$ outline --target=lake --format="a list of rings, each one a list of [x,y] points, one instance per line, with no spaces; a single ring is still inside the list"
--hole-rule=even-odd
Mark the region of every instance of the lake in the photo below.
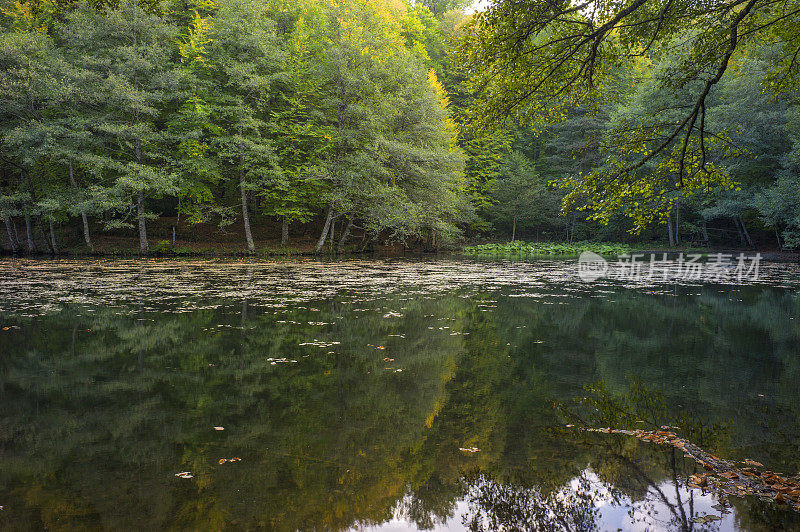
[[[580,426],[655,429],[664,425],[721,459],[758,461],[767,469],[791,475],[800,471],[800,268],[792,264],[762,264],[759,280],[742,283],[579,280],[576,260],[500,261],[453,258],[389,258],[330,261],[59,260],[0,260],[0,529],[48,529],[487,530],[800,530],[800,514],[761,499],[690,487],[686,480],[703,468],[670,445],[655,445],[625,435],[588,433]]]

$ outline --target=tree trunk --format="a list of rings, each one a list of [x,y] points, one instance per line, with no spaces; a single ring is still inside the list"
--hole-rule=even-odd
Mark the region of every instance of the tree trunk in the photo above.
[[[13,231],[14,231],[15,241],[17,244],[18,248],[22,247],[20,242],[21,242],[19,235],[17,226],[16,221],[15,223],[13,219],[11,220]]]
[[[675,245],[675,240],[673,224],[671,213],[669,214],[667,221],[667,226],[669,239],[669,243],[670,247],[674,247]]]
[[[738,216],[738,217],[740,225],[741,225],[742,231],[746,241],[749,247],[754,248],[754,245],[746,228],[745,224],[741,215]]]
[[[140,189],[137,193],[137,210],[140,245],[140,251],[143,255],[149,253],[149,245],[147,237],[144,203],[144,190]],[[142,164],[141,142],[137,139],[135,143],[135,148],[136,160],[138,164]]]
[[[326,218],[326,220],[322,232],[315,248],[315,252],[319,253],[325,243],[328,233],[330,229],[334,214],[334,204],[335,203],[331,202]]]
[[[12,220],[10,216],[5,216],[5,223],[8,234],[12,253],[17,253],[19,249],[19,245],[15,237],[14,229],[12,227]]]
[[[702,222],[702,231],[704,240],[707,244],[709,241],[709,237],[707,227],[707,223],[705,219],[703,219]]]
[[[346,242],[352,230],[354,224],[353,219],[349,219],[348,222],[343,231],[337,246],[337,253],[341,253]]]
[[[570,231],[569,236],[569,243],[571,244],[574,239],[574,233],[576,221],[577,213],[573,211],[573,214]]]
[[[783,252],[783,248],[780,236],[777,225],[777,223],[774,227],[775,236],[779,246],[779,250]]]
[[[59,253],[56,236],[55,234],[53,222],[49,220],[49,226],[52,249],[52,250],[54,254],[58,254]]]
[[[289,241],[289,224],[288,219],[285,215],[282,217],[281,240],[281,246],[286,246]]]
[[[30,217],[27,212],[24,214],[25,220],[28,251],[31,253],[35,253],[36,249]]]
[[[36,220],[36,224],[44,247],[46,251],[50,252],[47,236],[46,238],[42,223],[41,216],[37,216]],[[32,205],[36,205],[37,201],[35,190],[29,173],[26,171],[25,173],[27,180],[31,197],[31,201]]]
[[[679,230],[680,214],[680,206],[676,203],[675,212],[675,228],[674,226],[675,240],[676,244],[680,244],[680,234]]]
[[[137,207],[138,223],[140,246],[140,251],[143,255],[149,253],[149,245],[147,237],[144,203],[144,191],[140,189],[137,193]]]
[[[253,253],[255,251],[255,247],[250,225],[249,214],[247,204],[247,192],[245,187],[244,166],[244,158],[243,153],[240,153],[240,162],[239,180],[241,196],[241,202],[243,218],[243,222],[246,239],[249,253]],[[241,128],[240,130],[240,136],[241,134]]]
[[[82,220],[84,237],[86,244],[90,251],[93,251],[93,246],[91,240],[87,216],[85,209],[82,208],[80,212]],[[69,177],[71,185],[77,190],[78,188],[76,181],[74,177],[73,169],[73,165],[71,159],[69,159]]]
[[[176,242],[176,238],[177,228],[180,222],[181,206],[181,197],[182,196],[178,195],[178,201],[177,212],[176,223],[173,227],[172,236],[172,244],[174,248]]]
[[[52,253],[52,249],[50,247],[49,240],[45,233],[42,223],[42,217],[37,215],[37,227],[39,231],[42,242],[46,252]]]
[[[515,240],[516,229],[517,215],[518,214],[514,213],[512,225],[512,229],[511,242],[514,242]]]
[[[743,233],[740,225],[739,224],[738,216],[733,216],[733,220],[738,233],[740,239],[740,243],[744,244],[745,242],[744,234]]]
[[[365,230],[364,237],[360,251],[363,252],[369,248],[375,238],[376,238],[377,234],[372,233],[374,234],[369,235],[369,238],[367,238],[367,233]]]

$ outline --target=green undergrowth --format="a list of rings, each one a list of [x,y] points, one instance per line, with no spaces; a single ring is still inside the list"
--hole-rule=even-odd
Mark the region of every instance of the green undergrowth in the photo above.
[[[508,256],[531,255],[578,255],[584,251],[590,251],[602,255],[618,255],[630,253],[633,248],[627,244],[581,241],[569,243],[549,242],[533,242],[514,241],[514,242],[481,244],[462,248],[462,252],[469,255],[487,255]]]

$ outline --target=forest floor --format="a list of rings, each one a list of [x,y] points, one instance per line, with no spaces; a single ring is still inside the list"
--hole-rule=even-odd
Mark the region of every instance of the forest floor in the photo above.
[[[148,221],[148,238],[151,254],[169,256],[248,256],[243,227],[240,221],[221,229],[215,224],[188,224],[173,217],[162,217]],[[91,254],[84,242],[80,228],[71,224],[57,227],[56,233],[60,254],[72,256],[93,255],[119,257],[139,255],[139,239],[134,230],[103,231],[99,224],[90,228],[94,249]],[[281,246],[281,221],[266,217],[257,219],[252,226],[257,256],[294,256],[313,255],[321,229],[321,223],[297,224],[290,227],[289,245]],[[591,245],[624,252],[624,248],[637,253],[728,253],[732,254],[760,252],[765,260],[800,262],[800,253],[766,247],[755,250],[731,246],[715,246],[705,247],[692,243],[670,247],[663,243],[649,242],[623,244],[598,242]],[[441,251],[459,253],[471,247],[489,244],[502,249],[508,245],[508,239],[490,238],[472,238]],[[388,244],[376,243],[367,249],[384,254],[397,254],[406,251],[417,252],[426,251],[420,243],[404,246],[399,243]],[[364,232],[355,229],[342,252],[350,254],[364,251]],[[546,248],[567,248],[571,246],[561,242],[543,242],[536,245]],[[24,248],[24,227],[20,220],[17,224],[17,237]],[[7,254],[9,247],[6,236],[0,243]],[[321,253],[333,253],[329,240]],[[338,243],[340,227],[334,233],[334,249]],[[40,238],[36,242],[40,252],[45,250]],[[173,227],[175,238],[173,245]]]
[[[170,256],[242,256],[249,255],[241,221],[222,228],[214,224],[188,224],[173,217],[161,217],[156,220],[149,220],[147,226],[150,254]],[[139,256],[139,235],[133,229],[104,232],[99,225],[90,227],[93,251],[87,248],[80,228],[65,225],[55,229],[60,254],[75,256]],[[252,233],[256,248],[256,255],[277,256],[310,255],[315,254],[315,249],[322,228],[320,223],[298,224],[290,227],[289,243],[285,246],[281,244],[281,222],[264,217],[253,224]],[[364,246],[363,231],[354,230],[342,252],[347,253],[360,252]],[[370,250],[386,253],[403,252],[403,245],[373,245]],[[24,225],[17,222],[17,237],[21,245],[25,247]],[[42,255],[48,254],[39,237],[39,232],[35,230],[36,245]],[[338,244],[340,227],[335,227],[333,249]],[[7,253],[10,248],[7,237],[1,240],[2,248]],[[330,238],[321,253],[333,252]]]

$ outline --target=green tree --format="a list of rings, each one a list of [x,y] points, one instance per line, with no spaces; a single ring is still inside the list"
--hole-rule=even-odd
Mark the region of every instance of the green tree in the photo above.
[[[209,48],[209,59],[219,91],[213,111],[219,130],[211,144],[218,154],[224,174],[238,176],[235,180],[239,193],[245,236],[249,252],[256,250],[251,228],[248,196],[270,187],[281,177],[274,151],[268,137],[268,111],[265,107],[272,87],[284,74],[280,69],[282,51],[278,48],[273,21],[267,17],[265,5],[241,0],[227,0],[220,3],[214,18],[213,35]]]
[[[103,98],[104,106],[93,116],[93,130],[105,140],[103,148],[108,158],[105,170],[111,179],[101,200],[106,208],[122,215],[115,225],[125,224],[131,212],[130,203],[132,198],[138,227],[140,253],[149,252],[146,224],[149,215],[146,205],[147,198],[176,192],[174,175],[168,171],[165,146],[166,140],[162,125],[164,108],[174,100],[178,77],[173,59],[176,30],[156,15],[146,12],[135,1],[123,0],[117,8],[106,8],[99,12],[85,5],[80,6],[69,18],[63,30],[65,39],[69,39],[73,62],[91,74],[91,87]]]
[[[678,194],[690,194],[700,189],[698,183],[716,179],[726,186],[726,176],[710,169],[708,149],[719,143],[716,133],[708,130],[706,117],[713,88],[719,83],[730,66],[749,47],[768,41],[776,41],[782,50],[764,81],[773,89],[793,88],[799,69],[794,59],[800,49],[800,11],[796,0],[783,0],[778,4],[765,0],[752,0],[739,4],[722,1],[707,3],[665,3],[630,0],[608,2],[592,1],[579,6],[561,3],[498,1],[477,15],[465,42],[465,58],[474,75],[474,85],[484,96],[475,111],[484,122],[503,121],[512,113],[538,129],[565,117],[564,110],[580,106],[593,109],[607,97],[605,90],[621,65],[669,54],[683,39],[685,48],[673,58],[673,64],[652,70],[652,91],[662,91],[666,99],[678,97],[670,112],[641,117],[628,136],[618,136],[637,148],[611,151],[609,161],[590,178],[606,186],[588,187],[590,206],[602,210],[614,203],[634,203],[627,190],[651,188],[663,199],[642,203],[636,226],[650,218],[664,216],[672,196],[662,182],[677,183]]]

